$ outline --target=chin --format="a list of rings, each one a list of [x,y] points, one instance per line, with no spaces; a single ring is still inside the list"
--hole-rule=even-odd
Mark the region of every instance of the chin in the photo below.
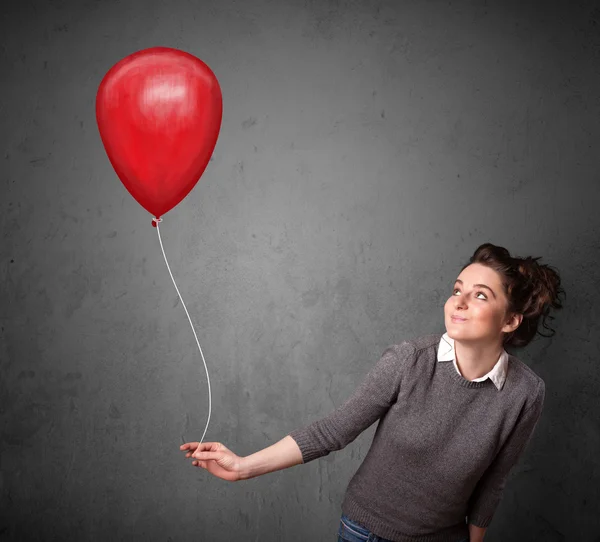
[[[460,325],[453,325],[451,324],[450,326],[446,326],[446,332],[449,337],[453,339],[467,339],[468,335],[465,331],[461,329]]]
[[[447,335],[451,338],[454,338],[454,331],[450,326],[446,326],[446,331]]]
[[[447,334],[450,338],[455,339],[455,338],[459,338],[462,335],[459,333],[457,333],[453,330],[447,330]]]

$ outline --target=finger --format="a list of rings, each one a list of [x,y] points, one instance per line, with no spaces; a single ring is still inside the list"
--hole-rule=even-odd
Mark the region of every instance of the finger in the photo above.
[[[216,460],[221,459],[222,455],[220,452],[200,451],[195,451],[192,455],[194,458],[206,461],[207,460]]]
[[[192,449],[198,449],[199,446],[201,450],[207,450],[213,448],[217,449],[220,443],[212,442],[205,442],[201,443],[197,442],[190,442],[181,445],[179,450]]]

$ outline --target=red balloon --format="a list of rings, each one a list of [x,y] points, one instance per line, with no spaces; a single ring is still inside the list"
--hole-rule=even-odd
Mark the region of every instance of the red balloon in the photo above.
[[[181,50],[163,47],[155,47],[139,51],[122,59],[107,72],[100,84],[96,99],[96,117],[100,135],[110,162],[122,183],[137,202],[157,218],[177,205],[193,188],[203,173],[213,152],[220,130],[222,115],[222,95],[216,76],[206,64],[194,56]]]

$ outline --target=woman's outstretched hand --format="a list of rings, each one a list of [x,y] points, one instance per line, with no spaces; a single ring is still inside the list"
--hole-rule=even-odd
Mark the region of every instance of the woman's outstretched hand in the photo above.
[[[224,445],[218,442],[189,442],[180,446],[180,450],[186,452],[185,458],[194,457],[192,464],[203,468],[215,476],[228,481],[238,481],[242,479],[242,462],[243,458],[238,456],[231,451]]]

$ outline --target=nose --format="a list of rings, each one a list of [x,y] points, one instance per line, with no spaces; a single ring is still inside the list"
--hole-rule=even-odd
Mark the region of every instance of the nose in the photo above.
[[[455,309],[462,308],[466,308],[466,304],[464,302],[463,298],[456,298],[456,300],[454,304],[455,308]]]

